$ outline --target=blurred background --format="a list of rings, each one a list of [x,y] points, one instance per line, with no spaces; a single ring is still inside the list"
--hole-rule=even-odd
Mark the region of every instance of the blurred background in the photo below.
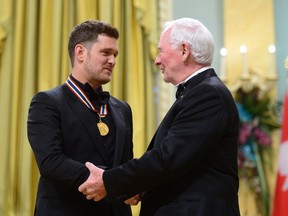
[[[0,176],[0,216],[29,216],[33,215],[39,173],[27,137],[27,117],[30,101],[36,92],[49,89],[65,82],[71,70],[67,48],[69,33],[76,24],[88,19],[98,19],[110,23],[120,31],[120,37],[118,42],[119,54],[112,80],[105,88],[114,96],[127,102],[132,106],[134,125],[134,157],[140,157],[146,149],[158,125],[173,102],[175,90],[173,85],[164,83],[161,74],[153,63],[157,53],[157,44],[165,20],[187,17],[198,19],[205,24],[214,36],[216,45],[213,66],[221,79],[225,82],[232,92],[238,105],[241,121],[241,133],[239,151],[239,168],[240,184],[239,197],[242,216],[272,215],[275,198],[275,193],[279,162],[279,147],[283,140],[282,126],[288,123],[287,119],[283,119],[283,107],[286,89],[287,71],[287,60],[285,65],[285,60],[288,54],[287,8],[288,0],[200,0],[0,0]],[[133,207],[133,215],[138,215],[140,205]]]

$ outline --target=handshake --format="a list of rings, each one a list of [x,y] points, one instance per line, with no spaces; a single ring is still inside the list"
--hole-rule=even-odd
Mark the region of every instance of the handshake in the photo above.
[[[104,170],[100,168],[89,162],[86,162],[85,165],[89,170],[90,174],[88,178],[84,183],[79,186],[78,190],[85,195],[88,200],[100,201],[100,200],[104,198],[107,194],[103,180],[103,176]],[[139,203],[140,199],[140,195],[138,194],[124,201],[126,204],[131,205],[136,205]]]

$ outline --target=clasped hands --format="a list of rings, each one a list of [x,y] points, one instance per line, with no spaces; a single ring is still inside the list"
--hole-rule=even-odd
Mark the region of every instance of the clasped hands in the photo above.
[[[88,178],[83,184],[79,186],[78,190],[85,195],[88,200],[100,201],[100,200],[104,198],[107,194],[103,180],[103,176],[104,170],[100,168],[99,168],[92,163],[86,161],[85,166],[89,169],[90,173],[90,174]],[[132,205],[136,205],[139,203],[140,199],[140,195],[138,194],[124,201],[127,204]]]

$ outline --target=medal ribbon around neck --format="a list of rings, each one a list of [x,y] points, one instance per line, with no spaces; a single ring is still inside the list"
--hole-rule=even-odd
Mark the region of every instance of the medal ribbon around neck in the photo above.
[[[76,83],[75,83],[68,77],[66,81],[66,84],[73,93],[79,98],[82,103],[88,107],[92,111],[97,113],[99,117],[99,121],[97,124],[99,130],[101,135],[104,136],[106,136],[109,132],[109,128],[106,124],[102,122],[101,118],[105,117],[108,113],[107,104],[101,105],[100,110],[100,112],[98,112],[91,102],[82,90],[78,87]]]

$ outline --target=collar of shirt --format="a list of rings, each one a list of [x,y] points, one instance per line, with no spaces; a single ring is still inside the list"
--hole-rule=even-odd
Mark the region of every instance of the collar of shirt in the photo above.
[[[198,70],[192,74],[187,78],[183,81],[176,85],[175,84],[176,89],[180,84],[185,84],[188,80],[204,71],[213,67],[209,66],[205,66],[207,67],[204,67]]]
[[[87,96],[91,101],[94,99],[95,99],[102,105],[107,104],[108,100],[109,102],[110,95],[108,91],[103,91],[103,90],[102,86],[95,90],[91,87],[89,83],[87,82],[84,84],[80,82],[72,76],[72,74],[71,73],[70,77],[81,89]]]
[[[99,92],[99,93],[103,92],[102,86],[95,90],[93,90],[93,89],[87,81],[85,84],[82,83],[72,76],[72,75],[71,73],[70,77],[81,89],[83,91],[86,93],[88,93],[88,97],[90,98],[91,94],[92,96],[94,92]]]

